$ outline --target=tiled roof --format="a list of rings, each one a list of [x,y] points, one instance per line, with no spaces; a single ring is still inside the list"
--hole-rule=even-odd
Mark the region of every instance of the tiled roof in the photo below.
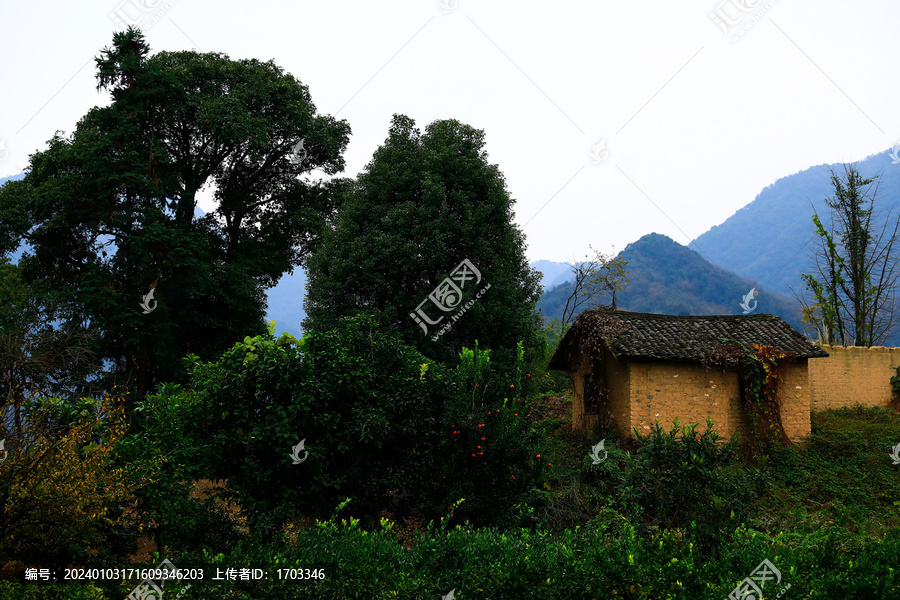
[[[609,347],[617,357],[627,357],[674,361],[700,362],[707,357],[715,343],[730,340],[773,347],[790,352],[797,358],[827,357],[828,353],[808,340],[779,317],[769,314],[706,316],[679,316],[619,311],[603,311],[591,310],[580,315],[561,342],[550,364],[551,369],[568,370],[585,334],[595,333],[585,330],[598,327],[596,316],[607,316],[615,326],[614,332],[603,335]]]

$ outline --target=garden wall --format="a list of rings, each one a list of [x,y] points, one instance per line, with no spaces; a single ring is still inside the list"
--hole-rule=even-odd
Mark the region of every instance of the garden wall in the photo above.
[[[822,345],[823,349],[829,353],[828,358],[815,358],[809,360],[809,381],[811,392],[810,404],[812,410],[817,411],[850,406],[858,404],[868,407],[887,407],[892,399],[890,379],[896,373],[895,369],[900,363],[900,348],[874,347],[844,347]]]

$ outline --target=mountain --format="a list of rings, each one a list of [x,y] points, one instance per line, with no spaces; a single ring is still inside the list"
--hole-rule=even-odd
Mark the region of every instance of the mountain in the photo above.
[[[25,176],[24,172],[19,174],[3,178],[0,178],[0,188],[4,184],[9,181],[15,181],[23,179]]]
[[[541,259],[530,263],[531,267],[536,269],[541,272],[543,276],[541,282],[545,289],[545,291],[569,280],[573,280],[572,269],[572,265],[568,263],[555,262]]]
[[[829,167],[834,168],[836,173],[843,174],[843,167],[839,164],[816,166],[780,179],[763,189],[752,202],[721,223],[695,239],[689,245],[713,263],[742,276],[757,280],[768,289],[790,294],[790,285],[798,293],[804,292],[800,277],[803,272],[812,273],[810,258],[818,243],[812,218],[814,208],[826,224],[830,213],[824,199],[833,195]],[[900,164],[893,164],[889,152],[882,152],[857,163],[857,167],[863,178],[881,174],[875,210],[882,215],[891,214],[895,220],[900,210]]]
[[[276,286],[267,291],[268,309],[266,318],[276,321],[276,337],[285,331],[298,337],[302,335],[301,323],[306,315],[303,306],[306,290],[306,275],[303,267],[296,267],[292,273],[285,273],[279,280]]]
[[[678,243],[664,235],[652,232],[627,246],[618,256],[628,261],[627,267],[630,282],[617,294],[617,308],[628,311],[678,315],[709,315],[744,314],[740,304],[750,289],[756,289],[756,297],[748,306],[756,306],[752,312],[778,315],[800,331],[804,330],[798,305],[791,298],[767,288],[762,288],[757,281],[741,277],[707,261],[695,251]],[[567,300],[574,288],[574,281],[557,286],[546,292],[538,303],[538,309],[549,318],[560,318]],[[603,298],[600,302],[608,304],[609,298]],[[582,309],[591,308],[583,304]]]

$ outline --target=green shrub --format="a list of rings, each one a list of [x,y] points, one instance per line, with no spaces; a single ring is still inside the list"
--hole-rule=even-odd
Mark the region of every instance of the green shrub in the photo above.
[[[702,433],[697,431],[698,424],[679,427],[677,419],[668,433],[657,423],[648,435],[644,436],[635,430],[639,448],[634,455],[609,449],[611,459],[594,466],[585,456],[586,481],[596,481],[615,497],[622,508],[631,518],[647,527],[659,527],[663,529],[686,528],[701,548],[715,549],[725,532],[733,530],[748,519],[753,487],[761,483],[759,473],[745,469],[738,461],[738,442],[735,435],[728,443],[718,444],[719,436],[712,428],[712,422],[707,420],[707,429]]]
[[[268,335],[249,338],[231,348],[216,362],[204,363],[189,356],[190,386],[165,386],[141,407],[151,418],[150,430],[166,430],[166,445],[178,447],[193,465],[192,476],[225,479],[253,523],[277,526],[297,513],[321,516],[343,496],[351,496],[358,512],[371,518],[396,499],[401,515],[409,506],[425,504],[433,472],[427,462],[435,457],[440,412],[453,388],[444,383],[443,369],[395,338],[384,335],[370,316],[344,320],[342,327],[332,332],[310,332],[300,341],[287,334],[275,341],[273,324]],[[190,417],[182,419],[183,432],[170,431],[164,421],[173,410],[182,410]],[[306,460],[293,465],[292,448],[305,439],[298,456]]]
[[[338,600],[378,598],[441,598],[453,589],[458,600],[481,598],[527,600],[590,600],[600,598],[722,600],[766,559],[780,572],[780,581],[770,581],[764,588],[765,598],[774,598],[781,589],[791,585],[787,598],[857,598],[861,600],[895,600],[900,593],[894,560],[900,550],[900,536],[887,536],[883,541],[849,538],[830,528],[805,536],[780,535],[773,537],[742,527],[724,535],[720,555],[705,558],[685,530],[646,530],[643,535],[622,516],[607,512],[588,526],[559,532],[438,527],[417,536],[410,549],[393,537],[388,522],[378,531],[362,531],[355,519],[324,522],[300,533],[293,543],[281,538],[262,543],[240,543],[228,553],[197,551],[176,559],[177,566],[204,566],[208,574],[238,565],[268,569],[269,579],[257,581],[204,581],[191,588],[189,595],[197,600],[291,600],[295,599]],[[301,580],[290,584],[277,580],[276,569],[289,567],[322,569],[326,578]]]
[[[494,525],[507,526],[515,523],[514,505],[524,502],[532,495],[541,472],[542,462],[538,436],[528,419],[529,401],[520,391],[528,377],[524,370],[524,350],[520,342],[514,368],[506,372],[513,374],[514,379],[501,380],[502,375],[493,372],[490,350],[463,348],[455,375],[457,392],[445,408],[442,418],[445,434],[437,474],[445,491],[442,497],[445,507],[461,498],[466,501],[452,513],[455,522],[460,523],[467,520],[478,526]]]

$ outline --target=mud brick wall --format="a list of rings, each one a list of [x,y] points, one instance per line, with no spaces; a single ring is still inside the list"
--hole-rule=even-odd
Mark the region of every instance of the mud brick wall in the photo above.
[[[726,441],[734,431],[743,437],[748,431],[748,419],[741,405],[737,374],[732,371],[724,372],[689,363],[641,361],[617,361],[607,354],[604,359],[610,392],[607,408],[619,430],[626,435],[633,435],[634,427],[642,434],[648,434],[657,420],[666,431],[670,429],[675,418],[679,419],[680,424],[699,423],[699,431],[705,430],[707,417],[712,420],[716,430]],[[779,382],[778,393],[781,403],[782,422],[791,441],[803,445],[810,432],[810,390],[806,359],[788,365],[783,374],[783,380]],[[590,365],[587,360],[580,360],[573,375],[573,429],[587,433],[600,422],[601,415],[584,413],[584,377],[589,374]]]
[[[811,432],[811,421],[810,417],[811,403],[811,387],[809,383],[809,369],[815,361],[826,360],[822,358],[799,359],[789,364],[782,373],[782,378],[777,382],[776,395],[780,402],[781,420],[788,438],[793,442],[805,446],[807,439]]]
[[[896,368],[900,363],[900,348],[874,347],[858,347],[822,346],[831,355],[826,358],[809,359],[809,381],[811,389],[811,409],[817,411],[852,406],[858,404],[868,407],[885,407],[890,404],[892,397],[890,378],[896,374]]]
[[[739,405],[738,381],[736,373],[708,370],[703,366],[685,363],[657,362],[642,362],[634,361],[627,364],[630,378],[632,406],[632,424],[642,434],[647,434],[658,420],[665,430],[670,429],[675,418],[679,419],[679,424],[698,423],[701,431],[705,430],[707,417],[712,419],[716,430],[726,439],[735,430],[740,431],[744,425]]]

